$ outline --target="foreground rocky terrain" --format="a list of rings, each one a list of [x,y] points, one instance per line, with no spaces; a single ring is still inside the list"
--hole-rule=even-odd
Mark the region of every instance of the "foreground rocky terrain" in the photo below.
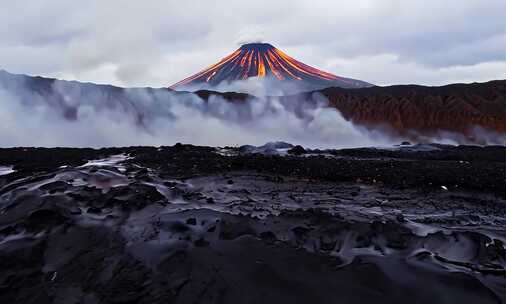
[[[264,147],[217,148],[192,146],[111,148],[105,149],[58,149],[24,148],[0,149],[0,303],[406,303],[503,303],[506,298],[506,186],[506,147],[409,145],[385,149],[363,149],[311,151],[278,142]]]

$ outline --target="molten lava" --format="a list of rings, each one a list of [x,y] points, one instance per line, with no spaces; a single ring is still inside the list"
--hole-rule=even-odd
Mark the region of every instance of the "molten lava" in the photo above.
[[[272,79],[280,83],[293,83],[301,87],[309,89],[318,89],[328,87],[355,88],[370,87],[371,84],[358,80],[337,76],[330,73],[319,70],[294,59],[270,44],[264,43],[251,43],[242,46],[234,52],[208,68],[171,86],[172,89],[189,88],[201,88],[205,86],[212,87],[224,82],[230,82],[238,80],[243,80],[251,77],[266,78]]]

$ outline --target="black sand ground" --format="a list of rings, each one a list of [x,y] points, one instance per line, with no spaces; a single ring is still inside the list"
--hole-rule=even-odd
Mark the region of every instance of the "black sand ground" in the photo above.
[[[240,153],[246,149],[223,149],[177,145],[172,147],[153,148],[147,147],[104,149],[0,149],[0,303],[407,303],[503,303],[506,298],[506,250],[503,243],[506,238],[506,148],[431,146],[389,150],[363,149],[328,151],[308,151],[298,148],[286,156]]]

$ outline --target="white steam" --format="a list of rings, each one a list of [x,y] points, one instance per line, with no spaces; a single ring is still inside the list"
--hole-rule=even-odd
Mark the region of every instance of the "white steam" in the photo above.
[[[186,85],[182,89],[187,91],[210,90],[220,92],[241,92],[250,94],[256,96],[276,96],[293,95],[298,93],[310,91],[315,89],[315,87],[308,86],[308,87],[289,81],[281,81],[268,77],[249,77],[249,78],[230,81],[222,81],[217,85],[213,85],[206,83],[200,83],[193,86]]]
[[[277,98],[259,98],[246,101],[226,101],[217,96],[211,96],[207,102],[194,94],[173,92],[166,90],[138,89],[122,89],[60,81],[56,81],[44,89],[29,87],[24,81],[18,80],[15,85],[11,84],[7,87],[0,86],[0,120],[2,124],[0,131],[0,147],[21,146],[60,146],[91,147],[145,145],[171,145],[179,142],[215,146],[253,144],[260,145],[270,141],[284,141],[309,147],[328,148],[354,147],[391,144],[382,137],[360,128],[345,120],[337,110],[325,107],[326,101],[322,96],[313,96],[308,100],[281,101]]]
[[[263,28],[256,26],[250,26],[239,31],[239,32],[236,37],[236,45],[240,46],[244,44],[251,43],[262,43],[266,41],[265,36],[265,32]]]

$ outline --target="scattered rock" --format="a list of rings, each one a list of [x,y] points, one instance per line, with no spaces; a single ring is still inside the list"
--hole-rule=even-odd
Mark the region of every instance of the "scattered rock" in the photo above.
[[[194,225],[193,226],[197,224],[197,222],[195,218],[190,218],[186,220],[186,224],[190,225]]]
[[[87,209],[86,212],[90,214],[98,214],[102,212],[102,209],[97,207],[91,207]]]
[[[199,239],[195,241],[194,240],[194,245],[197,247],[207,247],[211,244],[209,242],[202,238]]]
[[[301,155],[306,153],[306,151],[302,146],[298,145],[296,146],[291,149],[287,151],[287,153],[295,155]]]

